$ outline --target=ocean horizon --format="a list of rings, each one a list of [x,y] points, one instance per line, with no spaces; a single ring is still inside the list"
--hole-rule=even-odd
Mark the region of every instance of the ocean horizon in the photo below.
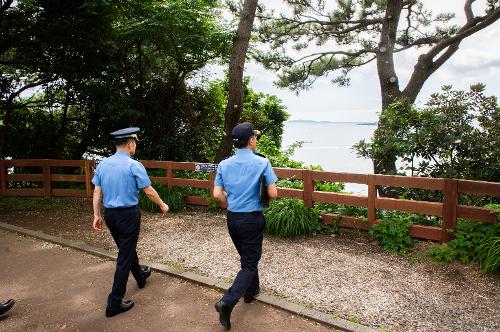
[[[324,171],[373,174],[373,165],[371,160],[359,157],[353,149],[353,145],[363,139],[370,140],[377,126],[377,122],[343,122],[323,121],[301,120],[292,120],[285,122],[282,146],[285,148],[296,142],[304,142],[302,147],[295,149],[293,156],[294,160],[300,161],[307,165],[320,165]],[[363,194],[367,194],[367,186],[358,184],[346,184],[346,191],[350,191]]]

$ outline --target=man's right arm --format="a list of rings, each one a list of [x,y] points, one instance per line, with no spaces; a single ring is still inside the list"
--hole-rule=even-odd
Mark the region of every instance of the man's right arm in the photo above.
[[[155,189],[151,186],[146,186],[148,187],[143,188],[144,193],[148,196],[149,199],[159,206],[163,214],[166,214],[169,210],[169,208],[167,204],[163,202],[163,201],[159,196]]]
[[[93,199],[93,204],[94,218],[93,225],[94,229],[98,230],[98,231],[102,230],[102,223],[101,208],[102,192],[101,187],[96,185],[94,190]]]

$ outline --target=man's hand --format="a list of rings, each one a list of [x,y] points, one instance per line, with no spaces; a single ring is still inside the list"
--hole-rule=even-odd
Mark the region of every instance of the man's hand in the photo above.
[[[95,216],[94,219],[93,224],[93,228],[98,231],[102,231],[102,217],[98,216]]]
[[[169,208],[167,204],[165,203],[164,203],[160,205],[161,212],[164,214],[167,214],[169,212]]]

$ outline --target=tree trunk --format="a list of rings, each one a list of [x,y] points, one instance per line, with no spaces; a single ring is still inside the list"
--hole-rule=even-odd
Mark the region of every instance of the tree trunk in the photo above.
[[[397,76],[394,65],[394,48],[397,35],[397,28],[403,6],[402,0],[389,0],[387,6],[377,51],[377,68],[382,100],[382,112],[394,101],[401,97],[401,93]],[[396,156],[384,156],[383,160],[373,159],[374,171],[375,174],[396,174]],[[376,131],[374,135],[378,135]]]
[[[238,26],[235,40],[233,46],[229,66],[229,86],[228,101],[225,111],[223,135],[217,154],[216,152],[215,162],[219,162],[227,157],[231,154],[232,146],[231,131],[238,122],[243,110],[243,74],[246,56],[256,11],[258,0],[245,0],[240,17],[240,21]]]

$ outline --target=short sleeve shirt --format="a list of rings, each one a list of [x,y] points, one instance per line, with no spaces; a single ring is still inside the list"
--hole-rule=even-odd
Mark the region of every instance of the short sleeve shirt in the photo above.
[[[138,204],[138,196],[139,190],[151,185],[151,182],[144,167],[140,162],[133,159],[126,153],[117,151],[114,155],[101,161],[97,167],[91,183],[102,188],[104,208],[121,208],[134,206]]]
[[[224,160],[219,163],[214,185],[223,187],[227,194],[228,206],[228,210],[232,212],[247,212],[262,211],[264,207],[260,200],[260,185],[263,179],[264,185],[270,185],[276,182],[278,179],[268,159],[255,155],[251,149],[239,149],[234,156]]]

